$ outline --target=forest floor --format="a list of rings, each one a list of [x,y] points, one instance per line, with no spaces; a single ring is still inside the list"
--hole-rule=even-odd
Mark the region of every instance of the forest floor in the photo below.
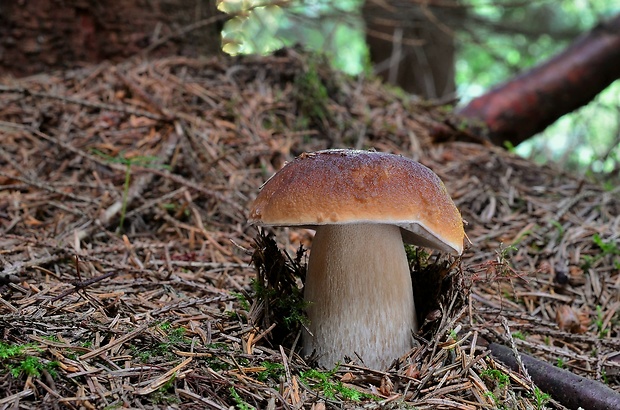
[[[449,111],[402,95],[369,79],[352,79],[329,71],[320,60],[290,51],[262,58],[196,60],[181,57],[130,62],[0,81],[0,361],[0,408],[195,408],[230,409],[415,408],[419,409],[564,408],[558,395],[546,396],[521,369],[510,370],[484,348],[490,343],[501,344],[620,391],[620,188],[595,185],[550,167],[537,165],[498,148],[465,142],[434,141],[429,130],[450,125]],[[427,165],[441,177],[463,216],[470,244],[461,259],[431,258],[415,261],[442,274],[438,302],[426,302],[425,328],[418,336],[419,345],[385,371],[369,370],[356,358],[333,369],[319,369],[299,354],[301,319],[291,306],[279,306],[279,315],[267,314],[275,305],[260,294],[276,261],[300,287],[305,255],[293,263],[300,244],[310,248],[312,236],[308,230],[273,229],[277,245],[292,256],[284,259],[247,221],[248,207],[264,180],[301,152],[340,147],[367,148],[406,155]],[[257,281],[251,255],[257,249],[254,259],[267,270]]]

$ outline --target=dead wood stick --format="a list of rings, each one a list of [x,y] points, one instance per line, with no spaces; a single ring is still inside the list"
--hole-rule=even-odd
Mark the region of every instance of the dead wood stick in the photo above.
[[[167,305],[157,309],[152,310],[148,312],[142,313],[135,315],[136,318],[155,317],[163,314],[175,309],[180,309],[185,308],[196,305],[200,305],[205,306],[212,303],[217,302],[225,302],[236,299],[234,296],[227,295],[223,295],[223,296],[195,298],[189,300],[185,300],[172,304]]]
[[[33,91],[23,87],[16,87],[0,85],[0,92],[5,93],[15,93],[42,99],[53,99],[68,103],[91,108],[95,108],[106,111],[112,111],[121,112],[160,121],[172,121],[175,117],[161,115],[124,105],[114,105],[101,102],[89,101],[61,95]]]
[[[178,395],[185,396],[191,399],[209,406],[214,409],[219,410],[228,410],[230,407],[224,407],[219,405],[219,404],[208,398],[203,397],[197,394],[185,389],[177,389]]]
[[[146,174],[137,178],[128,191],[127,196],[120,199],[107,208],[96,224],[80,231],[76,232],[75,236],[77,240],[81,241],[91,235],[94,230],[101,226],[108,227],[121,211],[127,207],[147,189],[150,185],[154,178],[154,174]],[[157,164],[163,164],[167,162],[174,151],[179,139],[177,133],[171,133],[167,142],[163,147],[157,156],[158,160]]]
[[[193,359],[193,357],[189,357],[175,367],[171,369],[167,372],[154,380],[147,386],[143,388],[137,390],[134,392],[138,395],[144,395],[149,394],[155,391],[160,387],[167,382],[176,375],[176,377],[181,376],[178,373],[181,369],[187,366]]]
[[[6,405],[17,402],[21,399],[29,396],[35,393],[32,389],[25,389],[15,394],[8,396],[4,398],[0,399],[0,405]]]
[[[600,382],[579,376],[569,371],[559,368],[521,352],[521,360],[536,385],[566,407],[573,409],[581,408],[592,410],[615,410],[620,409],[620,394]],[[495,343],[491,343],[488,348],[496,359],[504,363],[515,371],[519,371],[519,367],[513,351],[508,347]]]
[[[80,290],[85,290],[89,286],[93,284],[116,275],[120,272],[116,271],[113,271],[107,273],[84,281],[80,280],[72,282],[71,283],[74,287],[63,292],[57,296],[51,299],[50,302],[54,302],[58,300],[63,299],[67,296]]]
[[[65,256],[66,255],[60,254],[55,254],[53,255],[45,256],[37,259],[33,259],[29,261],[20,262],[16,262],[13,264],[9,264],[7,263],[2,271],[0,271],[0,278],[5,278],[11,282],[10,277],[14,276],[18,277],[18,275],[28,268],[32,268],[37,266],[47,264],[55,261]]]
[[[221,202],[226,203],[238,211],[244,212],[244,209],[235,202],[221,194],[220,192],[207,188],[195,182],[186,179],[179,175],[171,173],[170,171],[158,169],[151,167],[144,167],[137,165],[132,165],[132,170],[138,173],[151,173],[198,192],[217,199]],[[4,127],[18,129],[30,132],[37,136],[66,150],[100,165],[122,172],[126,171],[125,166],[120,164],[112,163],[102,158],[99,158],[51,136],[45,134],[33,128],[9,122],[0,121],[0,128]],[[73,198],[69,193],[63,193],[64,195],[76,200],[83,200],[83,198]],[[8,174],[2,176],[17,179]],[[134,214],[130,211],[127,215]],[[119,210],[122,204],[118,204]],[[28,184],[28,181],[23,182]]]
[[[63,141],[58,138],[44,133],[38,130],[33,127],[25,126],[21,124],[16,124],[4,121],[0,121],[0,127],[4,127],[17,129],[29,132],[48,142],[58,146],[67,151],[105,167],[108,167],[117,171],[125,171],[125,166],[120,164],[113,163],[95,155],[92,155],[83,150],[79,149],[68,143]]]
[[[142,171],[152,173],[176,183],[180,184],[193,190],[215,198],[221,202],[225,203],[238,211],[244,212],[245,210],[237,203],[226,197],[219,192],[202,186],[195,182],[188,180],[181,176],[170,172],[170,171],[152,168],[137,167],[135,167],[136,171]]]
[[[136,337],[142,333],[148,328],[148,324],[145,324],[131,332],[115,340],[100,348],[91,351],[81,356],[80,359],[84,360],[101,355],[108,350],[116,346],[124,343]]]
[[[63,197],[67,197],[79,201],[89,203],[95,203],[95,201],[88,197],[77,195],[55,188],[49,184],[42,182],[25,178],[0,171],[0,176],[9,179],[13,179],[21,182],[27,185],[62,196]]]

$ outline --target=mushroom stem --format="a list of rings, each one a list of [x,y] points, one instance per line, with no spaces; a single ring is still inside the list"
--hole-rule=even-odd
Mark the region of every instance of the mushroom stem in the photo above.
[[[317,228],[310,255],[305,288],[305,300],[309,302],[307,310],[309,321],[308,329],[312,334],[304,334],[304,354],[316,353],[320,366],[331,368],[345,356],[354,357],[356,353],[369,368],[386,369],[393,360],[406,353],[413,345],[412,334],[417,328],[417,323],[409,269],[400,231],[397,226],[382,224],[346,224],[342,225],[322,225]]]

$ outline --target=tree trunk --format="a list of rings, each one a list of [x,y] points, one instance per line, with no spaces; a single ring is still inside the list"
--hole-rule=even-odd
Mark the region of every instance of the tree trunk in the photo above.
[[[482,135],[482,139],[501,146],[508,140],[514,146],[538,133],[554,122],[560,117],[586,104],[620,76],[620,14],[605,23],[601,23],[590,32],[578,39],[564,51],[550,60],[497,87],[472,101],[458,112],[462,116],[473,120],[466,131],[470,134]]]
[[[457,7],[440,7],[426,5],[419,1],[413,0],[366,0],[362,10],[363,16],[366,26],[366,39],[374,71],[388,83],[398,86],[410,93],[433,99],[454,95],[455,87],[454,77],[455,67],[455,49],[453,32],[448,23],[461,9]],[[445,2],[457,4],[457,0],[448,0]]]
[[[177,37],[173,35],[193,23],[210,18],[217,23],[219,13],[215,7],[215,1],[187,0],[112,0],[104,2],[93,0],[24,0],[24,1],[0,1],[0,75],[8,73],[18,76],[28,75],[51,69],[76,67],[84,63],[95,63],[107,59],[116,62],[138,53],[166,36],[174,37],[153,49],[153,54],[157,56],[173,54],[195,56],[199,54],[212,54],[220,52],[220,24],[207,24]]]

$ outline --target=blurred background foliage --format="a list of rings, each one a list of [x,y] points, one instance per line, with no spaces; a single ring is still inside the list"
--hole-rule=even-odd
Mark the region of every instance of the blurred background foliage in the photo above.
[[[545,60],[560,52],[581,34],[591,29],[600,21],[620,12],[620,3],[607,0],[443,0],[438,2],[452,11],[449,19],[436,21],[442,30],[453,35],[455,44],[454,71],[456,93],[449,98],[464,104],[492,87]],[[308,49],[326,53],[334,67],[352,75],[368,75],[372,73],[362,14],[363,0],[219,0],[218,9],[233,16],[225,25],[222,32],[222,48],[228,54],[266,54],[287,46],[301,45]],[[598,178],[605,182],[618,181],[620,176],[620,81],[616,81],[594,99],[589,105],[564,116],[543,132],[511,149],[540,163],[552,161],[567,170]],[[429,2],[409,0],[409,4]]]

